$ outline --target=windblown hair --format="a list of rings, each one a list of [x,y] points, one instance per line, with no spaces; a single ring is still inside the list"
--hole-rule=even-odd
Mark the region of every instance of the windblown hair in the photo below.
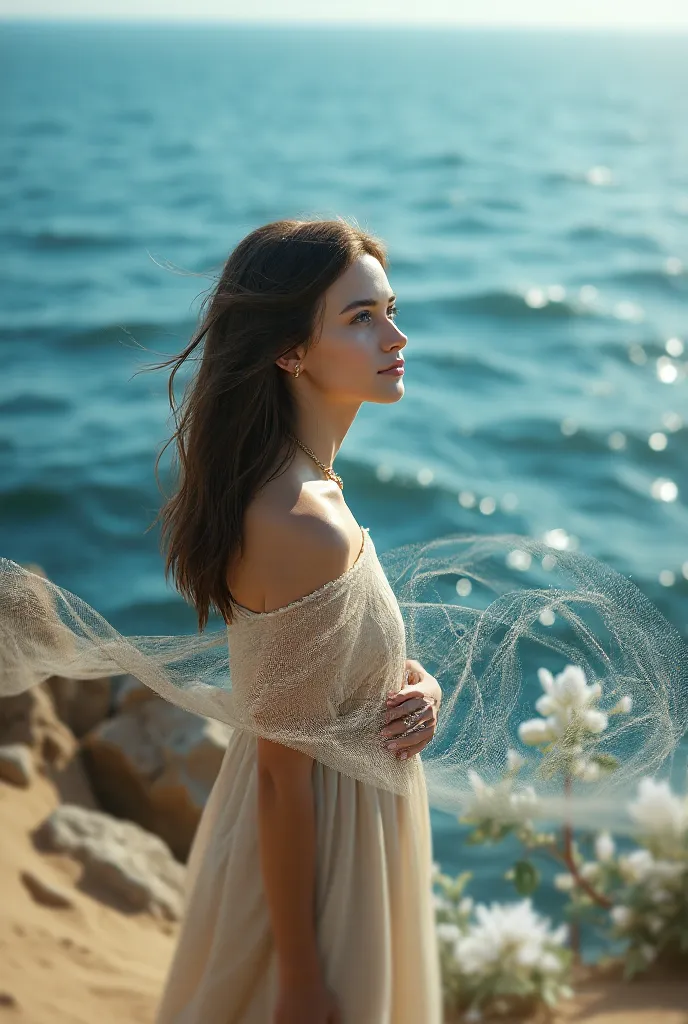
[[[229,255],[216,285],[202,302],[198,327],[185,351],[147,369],[159,369],[173,365],[167,390],[176,428],[155,459],[155,472],[167,446],[176,441],[176,493],[167,499],[149,529],[162,517],[161,548],[165,557],[165,578],[172,574],[175,587],[196,609],[200,633],[205,629],[212,607],[230,624],[234,600],[227,584],[227,569],[236,551],[243,552],[245,510],[256,493],[292,461],[297,447],[294,437],[297,409],[287,373],[274,362],[300,345],[306,350],[320,338],[324,293],[360,255],[371,254],[386,268],[386,251],[381,241],[340,219],[336,220],[281,220],[259,227],[246,236]],[[204,349],[178,409],[174,397],[174,377],[201,342]]]

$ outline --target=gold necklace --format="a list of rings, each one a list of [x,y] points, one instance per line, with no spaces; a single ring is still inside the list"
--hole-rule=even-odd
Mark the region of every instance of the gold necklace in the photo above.
[[[312,450],[306,446],[297,438],[292,435],[293,438],[296,442],[318,465],[329,478],[337,483],[342,491],[343,493],[343,482],[341,476],[335,473],[332,467],[325,466],[317,457]]]

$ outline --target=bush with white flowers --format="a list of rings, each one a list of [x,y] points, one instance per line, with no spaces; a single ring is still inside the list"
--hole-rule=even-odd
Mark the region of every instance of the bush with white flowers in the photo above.
[[[465,1020],[480,1020],[483,1006],[500,1002],[507,1007],[520,1000],[541,1000],[552,1006],[571,993],[568,980],[571,956],[565,945],[567,934],[566,925],[551,931],[549,921],[534,910],[529,899],[509,904],[475,905],[463,892],[469,873],[453,879],[441,873],[436,864],[434,881],[441,892],[435,894],[437,927],[443,979],[445,1007],[450,1012],[465,1011]]]
[[[612,836],[604,831],[594,839],[574,836],[572,825],[563,824],[560,835],[538,831],[534,824],[540,801],[532,786],[520,785],[518,776],[525,759],[516,751],[509,749],[504,777],[490,786],[474,770],[469,777],[472,793],[461,821],[472,826],[469,843],[497,842],[513,834],[528,852],[507,874],[524,900],[513,904],[474,907],[463,891],[468,875],[451,879],[436,870],[436,915],[447,1008],[467,1007],[477,1021],[481,1006],[507,996],[536,998],[552,1004],[569,993],[568,970],[578,951],[578,926],[570,927],[569,948],[565,948],[566,928],[549,929],[549,922],[537,915],[529,901],[541,878],[531,856],[545,855],[565,869],[555,877],[555,886],[570,896],[566,911],[573,920],[594,920],[606,927],[610,939],[624,941],[626,974],[636,974],[663,953],[688,954],[688,797],[674,794],[668,782],[647,778],[640,781],[636,798],[627,808],[636,828],[635,849],[619,852]],[[611,707],[600,707],[603,695],[601,683],[589,684],[581,667],[568,664],[558,676],[541,667],[537,673],[543,692],[535,704],[539,716],[522,722],[517,732],[524,745],[540,750],[544,775],[560,775],[567,793],[573,780],[595,782],[619,763],[599,747],[611,716],[632,712],[632,698],[621,695]]]

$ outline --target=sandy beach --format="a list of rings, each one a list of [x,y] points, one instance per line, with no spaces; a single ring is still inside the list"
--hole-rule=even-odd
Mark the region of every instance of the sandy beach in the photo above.
[[[0,904],[0,1021],[34,1024],[98,1024],[151,1024],[158,994],[172,953],[177,925],[143,913],[133,913],[110,896],[85,892],[80,885],[81,867],[67,856],[37,852],[30,833],[62,801],[97,807],[77,760],[59,777],[59,785],[40,774],[26,790],[0,782],[0,877],[2,881]],[[688,980],[656,976],[628,985],[618,980],[617,972],[588,971],[574,999],[556,1012],[552,1024],[688,1024]],[[21,875],[27,871],[68,899],[70,907],[48,906],[34,899]]]

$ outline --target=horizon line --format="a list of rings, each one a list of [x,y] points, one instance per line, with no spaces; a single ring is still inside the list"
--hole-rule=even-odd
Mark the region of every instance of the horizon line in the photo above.
[[[112,24],[136,26],[153,25],[176,26],[229,26],[298,28],[352,27],[383,28],[387,31],[398,29],[454,29],[495,31],[504,30],[508,31],[601,32],[617,32],[631,34],[643,32],[650,34],[668,32],[683,34],[688,33],[688,22],[677,24],[671,22],[652,25],[640,23],[623,25],[615,23],[549,22],[486,22],[449,19],[426,20],[400,19],[391,24],[384,19],[346,18],[325,18],[297,17],[288,19],[268,18],[249,19],[243,18],[208,16],[153,17],[149,16],[138,18],[129,16],[105,15],[16,14],[0,12],[0,23],[7,22],[22,24],[80,24],[85,25]]]

